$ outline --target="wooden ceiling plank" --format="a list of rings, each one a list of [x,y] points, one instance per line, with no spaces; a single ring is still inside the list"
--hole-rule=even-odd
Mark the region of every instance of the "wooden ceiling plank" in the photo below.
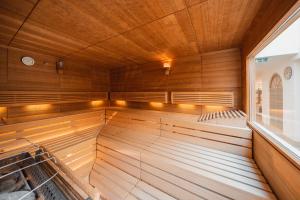
[[[9,47],[10,45],[18,33],[22,28],[23,26],[29,18],[34,10],[38,4],[39,4],[40,0],[37,0],[33,6],[32,8],[24,19],[22,23],[16,32],[12,37],[8,44]]]
[[[19,5],[16,0],[3,0],[5,4],[1,4],[0,9],[7,11],[0,14],[0,32],[0,43],[7,45],[7,40],[11,46],[34,51],[39,51],[61,57],[67,57],[94,62],[102,66],[117,67],[172,59],[225,49],[239,47],[254,17],[265,0],[145,0],[129,0],[125,1],[109,0],[90,0],[86,1],[70,0],[44,0],[40,2],[36,0],[25,1]]]
[[[238,0],[210,0],[193,5],[188,8],[191,15],[192,22],[195,28],[197,38],[199,42],[201,53],[206,52],[219,50],[231,48],[240,47],[241,42],[247,31],[252,21],[261,5],[262,0],[250,1],[246,0],[242,1]]]

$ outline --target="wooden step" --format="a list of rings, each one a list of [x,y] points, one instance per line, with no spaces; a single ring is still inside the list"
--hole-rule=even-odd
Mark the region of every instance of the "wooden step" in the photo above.
[[[160,139],[156,140],[158,142],[140,145],[139,141],[134,141],[135,138],[116,135],[112,136],[105,135],[98,138],[98,158],[106,161],[120,168],[127,173],[143,180],[143,174],[148,175],[145,177],[153,176],[153,172],[157,170],[161,172],[156,176],[160,177],[171,171],[171,175],[178,177],[183,180],[204,187],[209,191],[214,190],[217,194],[222,187],[222,195],[232,198],[238,199],[245,195],[249,196],[249,199],[253,198],[262,199],[267,199],[272,197],[272,193],[263,176],[262,176],[253,162],[245,162],[243,161],[239,164],[233,162],[234,167],[229,165],[225,165],[224,160],[215,158],[213,163],[204,158],[194,157],[192,156],[196,154],[189,154],[188,151],[183,154],[180,148],[170,149],[160,144]],[[151,184],[151,180],[145,181]],[[171,176],[169,174],[165,176]]]
[[[107,199],[140,199],[155,200],[159,199],[164,200],[174,200],[176,199],[152,186],[126,173],[120,169],[100,159],[97,159],[93,168],[92,172],[90,176],[90,183],[101,191],[101,196]]]
[[[176,199],[272,199],[276,199],[269,186],[251,157],[252,139],[252,132],[247,128],[235,128],[224,126],[197,123],[185,115],[182,121],[179,115],[166,114],[162,112],[125,110],[106,110],[107,123],[100,133],[97,139],[97,165],[105,165],[112,174],[113,168],[122,171],[124,177],[128,176],[140,182],[150,185],[160,191],[160,195],[165,194]],[[108,191],[109,197],[103,195],[109,199],[119,198],[124,199],[153,199],[136,188],[138,184],[129,191],[119,189],[115,191],[112,186],[105,184],[100,186]],[[91,174],[91,180],[95,172],[95,164]],[[116,181],[114,183],[123,184]],[[138,194],[143,195],[138,198]]]

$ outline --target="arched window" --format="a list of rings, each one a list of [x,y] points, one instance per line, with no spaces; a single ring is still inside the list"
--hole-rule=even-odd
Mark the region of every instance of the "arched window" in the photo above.
[[[270,124],[271,128],[282,130],[283,130],[283,89],[282,80],[279,74],[274,74],[271,79],[270,84]]]

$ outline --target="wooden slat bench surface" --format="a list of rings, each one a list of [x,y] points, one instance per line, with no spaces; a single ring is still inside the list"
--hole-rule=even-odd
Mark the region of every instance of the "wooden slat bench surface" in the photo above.
[[[228,125],[232,125],[238,127],[246,127],[247,125],[247,117],[245,113],[243,111],[239,110],[225,110],[227,111],[222,111],[203,113],[203,114],[199,116],[198,122],[207,123],[219,124]]]
[[[164,119],[160,113],[144,111],[124,110],[120,111],[107,109],[106,114],[107,124],[102,130],[97,140],[97,158],[90,176],[90,183],[100,190],[104,198],[109,199],[250,199],[275,199],[273,193],[251,157],[242,156],[238,154],[230,153],[202,145],[197,142],[193,142],[195,136],[186,134],[184,139],[173,132],[166,134],[163,128],[169,124],[178,124],[178,115],[172,119],[170,117]],[[233,132],[233,134],[241,133],[240,139],[249,139],[251,134],[244,129],[239,131]],[[180,124],[186,127],[192,125],[188,123],[186,124]],[[209,127],[196,126],[205,130]],[[226,136],[230,133],[225,131],[222,135]],[[219,131],[218,127],[215,131]],[[177,119],[176,123],[173,121]]]
[[[92,133],[95,138],[98,133],[100,129],[104,124],[104,109],[99,111],[89,112],[84,113],[53,118],[9,125],[0,126],[0,137],[1,151],[4,152],[23,147],[28,144],[23,138],[27,139],[34,143],[52,146],[57,143],[57,149],[60,145],[62,149],[68,147],[68,142],[71,142],[73,137],[77,138],[79,143],[80,138],[84,141],[85,137]],[[70,146],[76,143],[70,143],[69,147]],[[70,140],[66,140],[66,138],[70,138]]]
[[[69,171],[77,175],[75,176],[87,184],[89,180],[89,174],[96,158],[96,138],[105,122],[105,116],[104,118],[105,109],[102,110],[83,113],[48,119],[9,125],[0,126],[0,149],[4,157],[12,150],[12,153],[20,151],[26,151],[31,144],[31,142],[39,145],[45,148],[62,163],[66,166]],[[31,147],[30,152],[34,151]]]
[[[106,114],[107,122],[114,116],[112,123],[125,128],[135,126],[140,126],[142,123],[143,129],[147,130],[144,122],[146,121],[152,132],[152,128],[155,124],[159,129],[160,134],[166,136],[207,147],[243,156],[250,157],[252,156],[252,134],[250,128],[234,127],[219,125],[214,125],[197,122],[198,115],[174,114],[169,112],[149,111],[144,111],[132,109],[107,109]],[[117,117],[114,113],[118,113]],[[128,119],[131,123],[128,123]]]

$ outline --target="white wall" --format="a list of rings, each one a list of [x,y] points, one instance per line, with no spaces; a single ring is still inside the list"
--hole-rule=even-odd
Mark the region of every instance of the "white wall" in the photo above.
[[[257,53],[256,58],[263,57],[267,57],[280,55],[293,54],[300,52],[300,19],[298,19],[290,26],[277,37],[265,48],[258,54]]]
[[[279,74],[282,80],[283,84],[283,134],[289,138],[295,141],[300,141],[300,58],[299,54],[288,54],[290,55],[285,55],[269,57],[268,62],[262,63],[256,63],[256,81],[262,81],[262,120],[265,125],[270,125],[269,110],[269,99],[270,95],[269,93],[270,81],[274,73]],[[287,66],[291,66],[293,70],[293,77],[289,80],[285,80],[284,75],[284,70]]]

